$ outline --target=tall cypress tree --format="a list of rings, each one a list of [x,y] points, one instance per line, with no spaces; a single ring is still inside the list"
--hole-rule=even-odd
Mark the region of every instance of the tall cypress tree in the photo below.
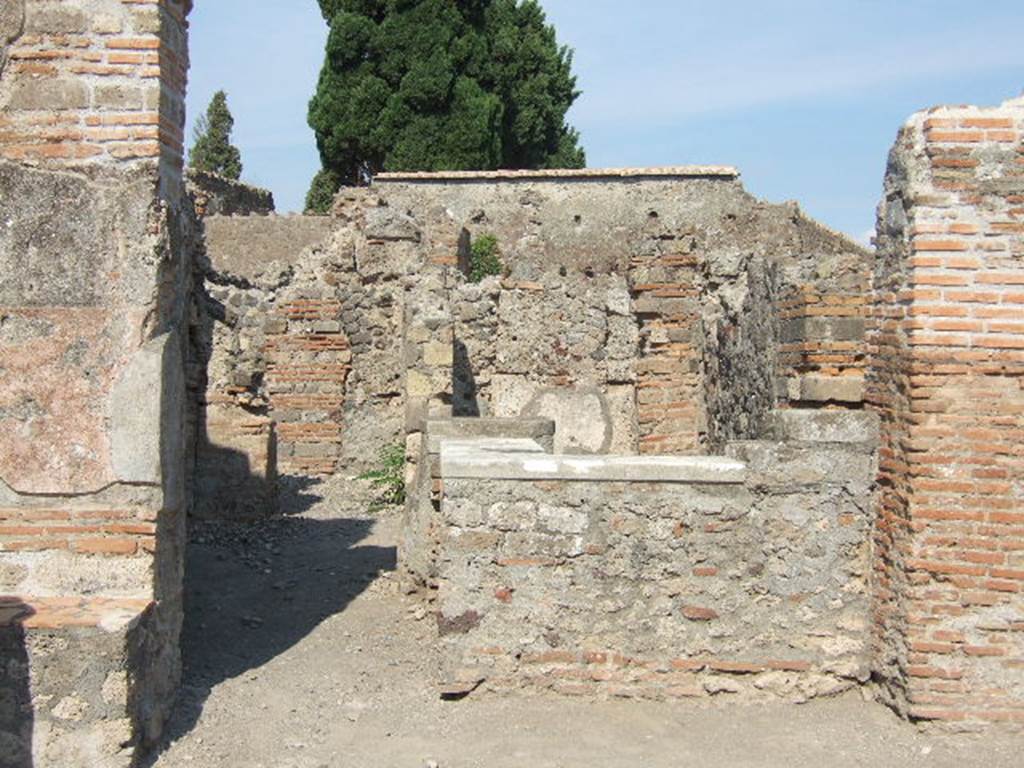
[[[227,94],[221,90],[214,94],[205,114],[199,117],[195,125],[194,143],[189,156],[189,165],[200,170],[218,174],[233,180],[238,180],[243,169],[239,150],[231,142],[231,133],[234,121],[227,104]]]
[[[315,133],[323,168],[310,190],[307,206],[317,210],[341,184],[356,184],[375,173],[390,170],[484,170],[502,168],[582,167],[586,161],[577,132],[566,123],[565,114],[579,94],[571,71],[572,51],[560,45],[537,0],[318,0],[330,27],[325,61],[309,111],[309,122]]]

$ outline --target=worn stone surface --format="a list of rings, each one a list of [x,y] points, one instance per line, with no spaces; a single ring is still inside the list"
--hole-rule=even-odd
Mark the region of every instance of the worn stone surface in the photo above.
[[[538,453],[540,446],[518,445],[504,446],[500,443],[483,440],[463,440],[456,438],[442,441],[440,455],[441,477],[455,479],[479,478],[483,479],[560,480],[646,482],[672,483],[676,482],[740,484],[746,476],[745,465],[741,462],[717,456],[602,456]]]
[[[547,418],[512,418],[462,417],[458,418],[431,420],[427,422],[425,431],[428,439],[428,449],[430,453],[439,455],[442,441],[448,439],[493,438],[498,439],[527,439],[535,442],[550,453],[553,449],[555,422]]]
[[[794,701],[833,693],[866,681],[869,671],[869,538],[873,458],[839,444],[830,457],[821,458],[821,449],[752,441],[736,447],[753,466],[747,483],[583,482],[566,479],[521,480],[443,477],[438,573],[439,638],[444,689],[466,684],[496,689],[526,686],[573,692],[654,698],[729,696],[744,700],[783,697]],[[818,457],[814,471],[793,471]]]
[[[273,195],[269,190],[258,188],[212,173],[189,167],[186,172],[187,190],[199,217],[247,215],[267,215],[274,212],[275,206]]]
[[[215,270],[238,279],[254,282],[276,262],[283,268],[291,266],[302,252],[308,248],[320,245],[330,237],[338,227],[339,222],[328,217],[308,216],[261,216],[227,215],[208,213],[204,220],[206,252]]]

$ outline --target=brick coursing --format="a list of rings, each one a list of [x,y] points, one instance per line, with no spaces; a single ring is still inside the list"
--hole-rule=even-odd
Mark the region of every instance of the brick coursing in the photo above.
[[[0,98],[0,158],[47,164],[72,162],[115,163],[143,159],[160,159],[180,172],[184,137],[184,98],[188,67],[186,10],[181,0],[108,0],[102,3],[60,2],[53,0],[27,2],[23,31],[9,47]]]
[[[640,354],[636,366],[636,401],[640,454],[681,454],[702,452],[706,428],[705,383],[701,366],[703,354],[700,326],[700,298],[703,286],[698,278],[699,261],[692,232],[671,230],[662,226],[657,216],[649,216],[643,238],[638,242],[630,264],[629,280],[640,337]]]
[[[52,509],[28,508],[0,508],[0,551],[12,552],[58,550],[67,550],[75,553],[107,555],[134,555],[154,551],[157,527],[154,514],[144,509],[75,508],[65,506]]]
[[[914,116],[903,129],[890,157],[884,200],[879,210],[879,253],[875,276],[869,400],[884,418],[880,473],[881,503],[875,528],[876,564],[876,670],[892,703],[913,717],[972,727],[988,722],[1024,723],[1021,660],[1024,649],[1024,491],[1020,481],[1024,467],[1024,148],[1024,106],[1009,104],[997,109],[943,108]]]

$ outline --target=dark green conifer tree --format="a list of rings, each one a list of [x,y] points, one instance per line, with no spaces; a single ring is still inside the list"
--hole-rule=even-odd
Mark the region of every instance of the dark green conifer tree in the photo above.
[[[194,142],[189,155],[189,165],[200,170],[218,174],[233,180],[238,180],[243,169],[239,150],[231,142],[231,133],[234,121],[227,104],[227,94],[222,90],[214,94],[205,114],[200,116],[196,122],[194,133]]]
[[[330,27],[325,61],[309,111],[309,122],[315,133],[324,171],[314,181],[306,207],[317,210],[331,184],[356,184],[381,171],[483,170],[503,168],[580,168],[586,163],[577,132],[566,123],[565,114],[579,94],[571,71],[572,51],[559,44],[537,0],[318,0]]]

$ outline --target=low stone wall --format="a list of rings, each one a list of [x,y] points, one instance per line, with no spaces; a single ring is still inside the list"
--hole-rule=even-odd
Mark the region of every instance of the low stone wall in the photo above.
[[[459,694],[477,688],[538,687],[563,692],[645,697],[702,697],[728,693],[749,699],[776,697],[798,700],[836,692],[865,681],[869,673],[869,533],[876,426],[864,414],[785,416],[775,427],[785,441],[754,441],[731,444],[732,459],[709,457],[577,457],[488,451],[485,444],[443,443],[437,601],[442,691]]]
[[[158,736],[166,702],[173,698],[174,688],[154,689],[144,667],[152,663],[177,664],[164,647],[160,635],[167,630],[157,622],[153,605],[146,600],[101,598],[39,598],[27,603],[17,599],[0,597],[0,692],[0,764],[6,766],[88,766],[96,768],[120,768],[134,763],[132,756],[136,742],[151,746]]]
[[[407,448],[407,492],[399,553],[403,573],[413,588],[436,588],[441,480],[440,455],[442,442],[453,439],[485,439],[489,445],[499,444],[508,451],[526,445],[528,450],[544,449],[550,451],[553,446],[555,422],[541,418],[523,418],[515,419],[458,417],[426,420],[422,432],[410,436],[410,444]]]

